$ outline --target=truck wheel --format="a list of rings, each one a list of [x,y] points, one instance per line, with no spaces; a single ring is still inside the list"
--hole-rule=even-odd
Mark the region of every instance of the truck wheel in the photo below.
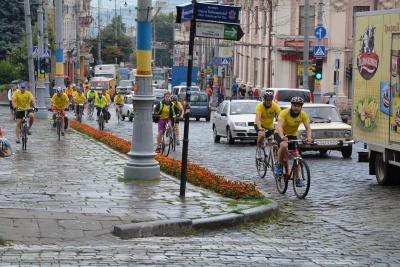
[[[352,154],[352,146],[346,146],[348,147],[343,147],[341,151],[343,158],[350,158]]]
[[[388,185],[392,185],[394,180],[394,172],[390,172],[391,167],[388,163],[383,161],[383,156],[381,153],[377,153],[375,159],[375,171],[376,177],[378,184],[384,186]]]

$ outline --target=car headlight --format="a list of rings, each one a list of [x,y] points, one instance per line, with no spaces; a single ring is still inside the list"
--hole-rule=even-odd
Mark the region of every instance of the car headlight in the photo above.
[[[246,125],[247,127],[246,122],[235,122],[235,124],[234,122],[235,126],[246,127]]]
[[[305,131],[301,131],[299,135],[301,140],[306,140],[307,138],[307,132]]]
[[[344,137],[346,138],[350,138],[351,136],[351,130],[346,130],[344,133]]]

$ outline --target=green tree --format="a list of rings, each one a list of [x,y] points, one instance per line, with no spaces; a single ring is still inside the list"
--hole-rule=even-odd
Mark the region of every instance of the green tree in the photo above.
[[[107,46],[103,49],[102,50],[102,59],[104,63],[108,63],[111,64],[115,62],[115,58],[120,59],[124,56],[122,50],[115,46]],[[120,62],[119,60],[118,62]]]
[[[19,79],[19,75],[13,65],[12,65],[8,62],[4,60],[1,60],[0,63],[0,84],[10,84],[12,80]]]
[[[154,20],[155,36],[155,42],[168,42],[169,44],[168,49],[156,49],[155,54],[155,65],[162,67],[163,66],[168,67],[172,66],[172,60],[170,59],[170,55],[169,50],[173,48],[173,42],[175,22],[175,16],[173,12],[168,13],[160,13],[156,16]]]

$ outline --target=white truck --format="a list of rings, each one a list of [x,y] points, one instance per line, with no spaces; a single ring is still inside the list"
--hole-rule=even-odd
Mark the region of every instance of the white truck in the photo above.
[[[367,145],[369,157],[369,174],[375,175],[379,185],[390,185],[400,182],[400,25],[400,9],[356,13],[354,33],[353,78],[354,93],[353,98],[353,111],[352,126],[354,139]]]
[[[94,73],[95,77],[99,77],[112,78],[118,83],[120,79],[119,70],[119,66],[114,64],[105,64],[101,65],[96,65],[95,68]]]

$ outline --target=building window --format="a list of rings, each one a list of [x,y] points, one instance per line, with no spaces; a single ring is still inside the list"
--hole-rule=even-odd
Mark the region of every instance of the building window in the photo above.
[[[315,6],[310,6],[309,9],[309,34],[312,33],[315,28]],[[299,25],[299,35],[304,35],[304,24],[305,26],[304,17],[304,6],[300,6],[300,13],[299,20],[300,18]]]
[[[255,22],[254,24],[255,30],[254,34],[256,35],[258,34],[260,25],[259,22],[258,18],[259,18],[258,14],[259,10],[258,11],[258,6],[255,7],[254,16],[254,22]]]
[[[370,11],[370,6],[353,6],[353,10],[352,29],[353,29],[352,33],[354,33],[354,24],[356,13],[357,12],[361,12]]]

